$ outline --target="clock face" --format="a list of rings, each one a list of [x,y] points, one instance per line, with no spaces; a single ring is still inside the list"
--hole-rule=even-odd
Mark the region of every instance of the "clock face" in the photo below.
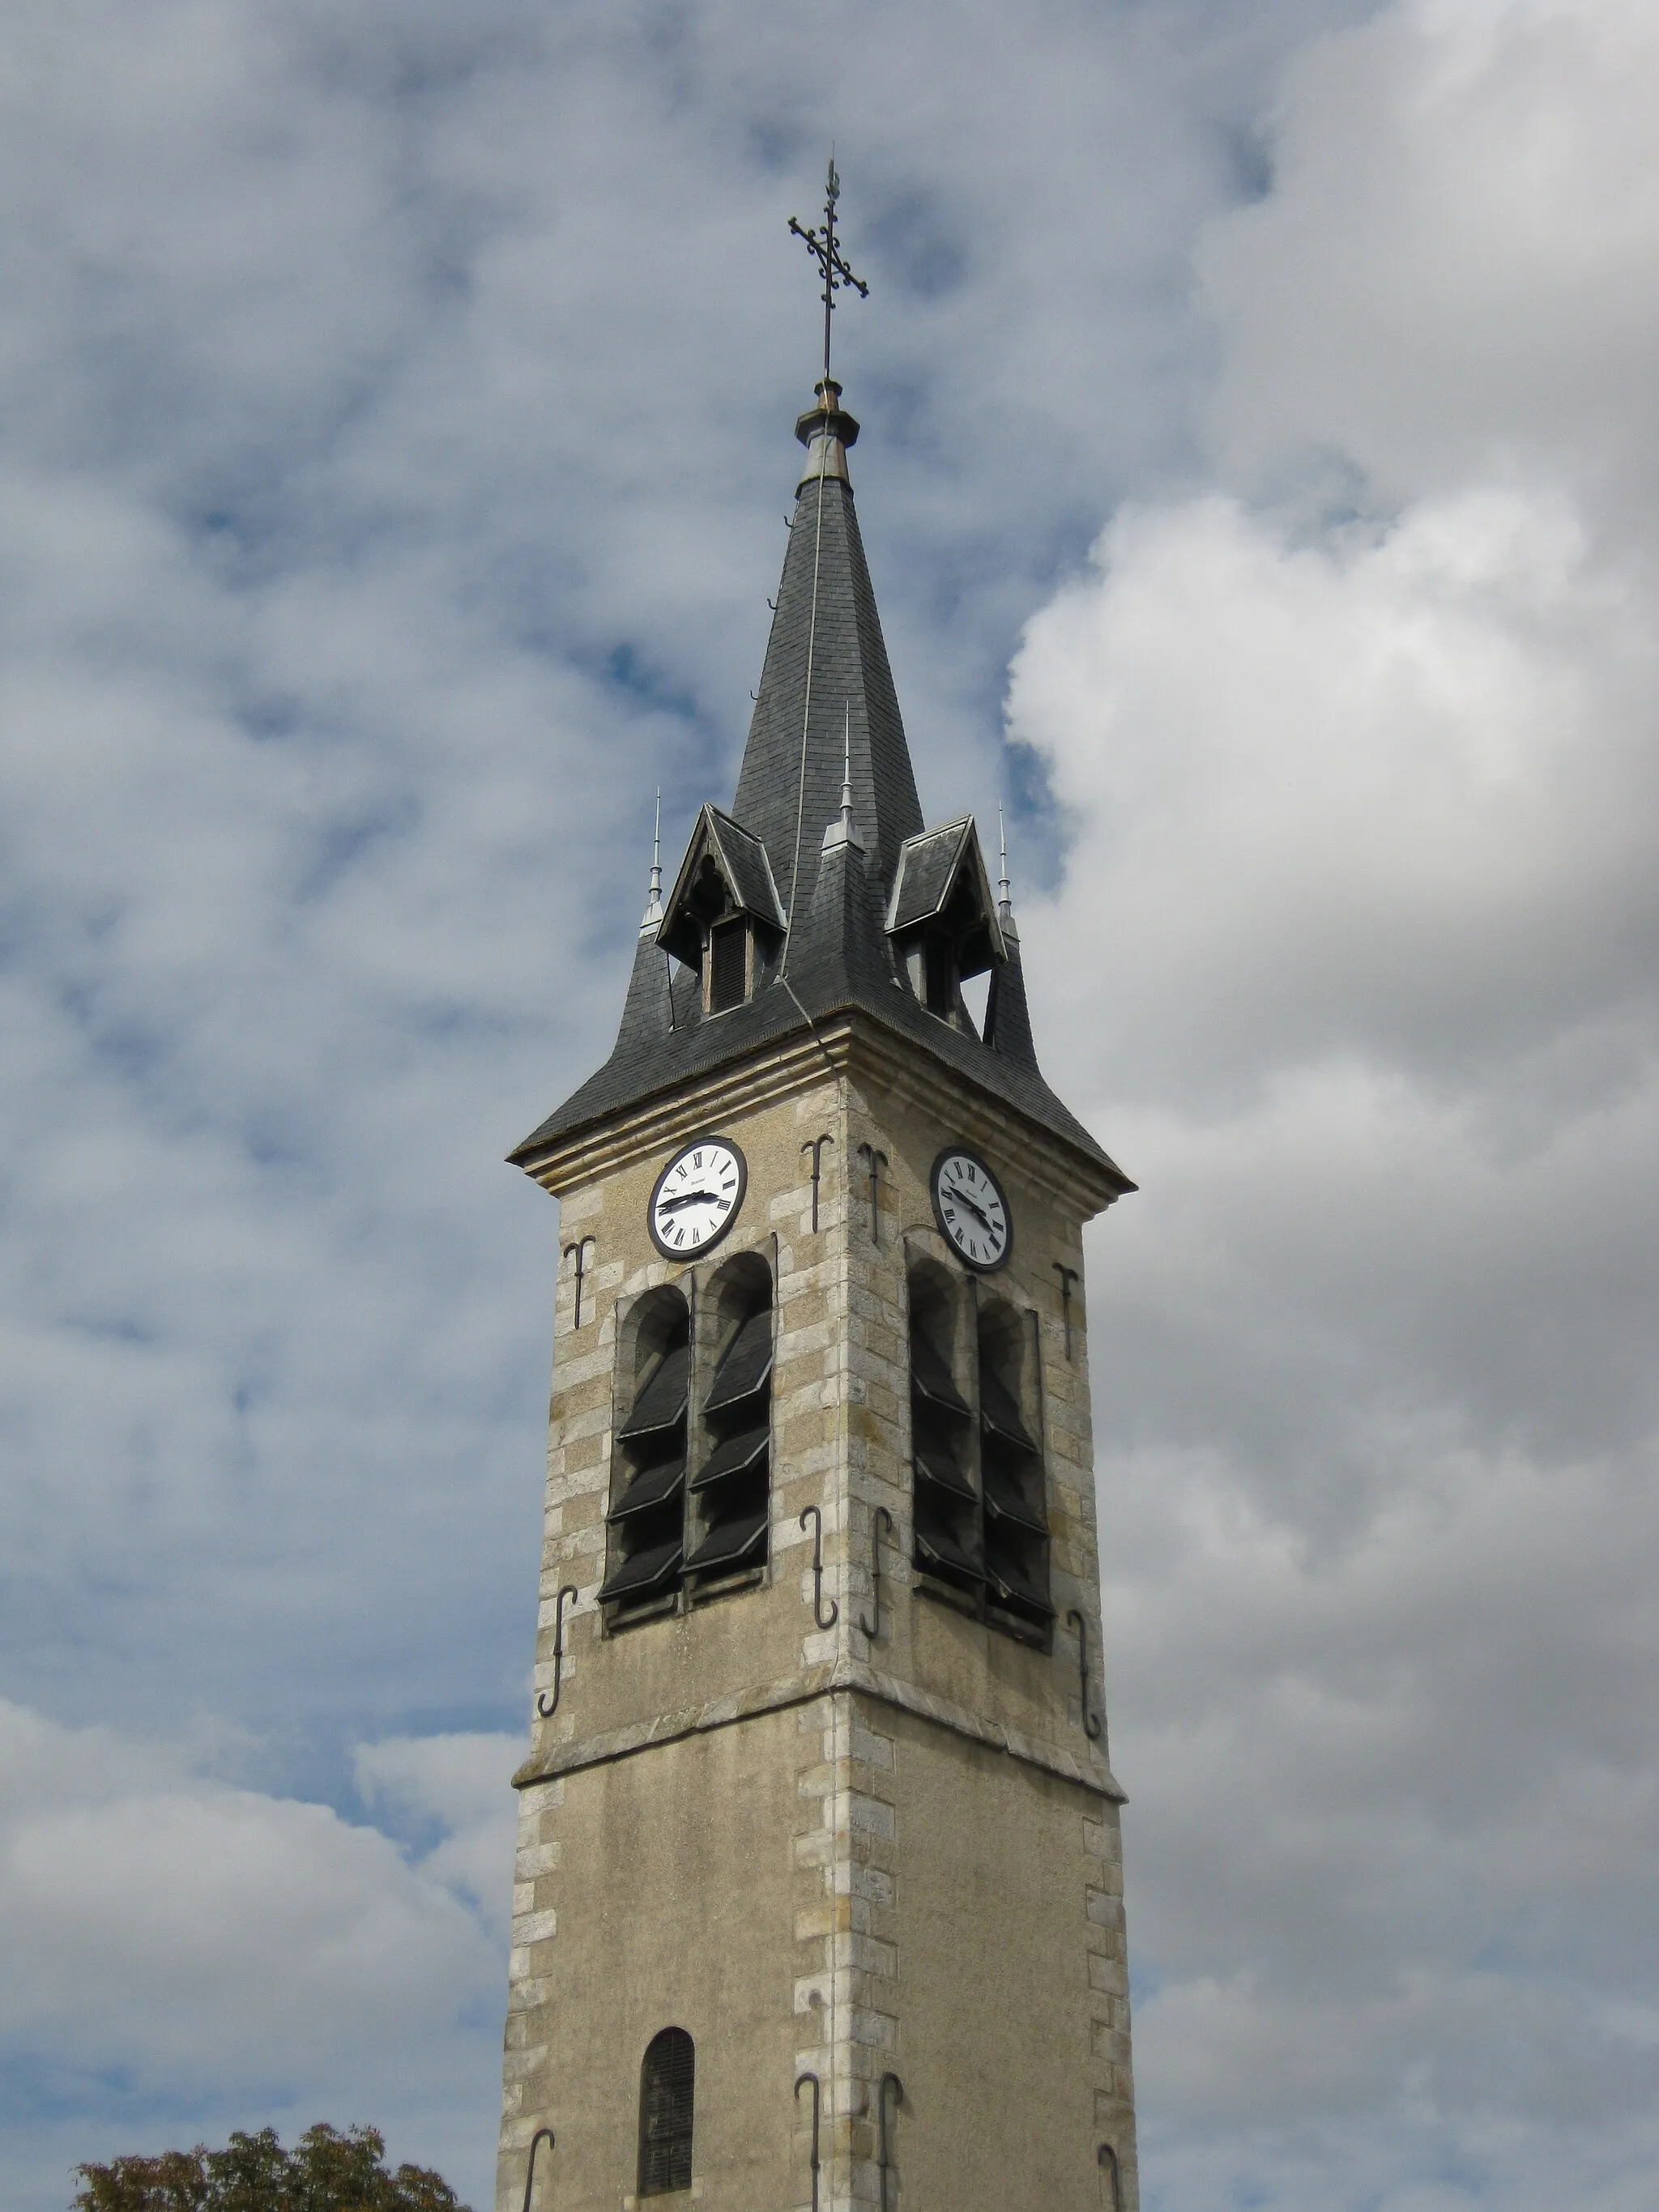
[[[1007,1200],[995,1176],[981,1158],[964,1148],[951,1146],[941,1152],[933,1165],[931,1179],[933,1202],[939,1227],[954,1249],[969,1265],[986,1273],[1006,1263],[1012,1248],[1012,1218]]]
[[[660,1173],[648,1203],[647,1224],[654,1244],[669,1259],[691,1259],[713,1248],[732,1225],[746,1189],[746,1164],[739,1149],[728,1139],[702,1136],[681,1147]]]

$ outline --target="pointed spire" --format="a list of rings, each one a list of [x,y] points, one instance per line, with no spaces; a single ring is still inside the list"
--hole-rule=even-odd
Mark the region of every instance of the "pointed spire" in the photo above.
[[[854,822],[852,811],[850,716],[850,706],[844,701],[844,753],[840,819],[826,826],[821,850],[824,853],[849,848],[862,852],[865,844]]]
[[[660,786],[656,793],[653,860],[650,876],[647,900],[640,927],[641,934],[657,930],[663,920],[662,888],[662,873],[660,858]]]
[[[822,827],[836,820],[842,787],[850,785],[857,830],[866,842],[869,865],[884,893],[890,887],[902,843],[923,828],[915,779],[845,465],[845,449],[857,427],[836,404],[840,390],[827,380],[818,388],[826,405],[802,418],[797,430],[809,447],[808,474],[799,482],[769,644],[732,810],[734,817],[763,840],[778,889],[792,923],[809,912],[822,859]],[[842,731],[834,729],[836,700],[842,702]]]

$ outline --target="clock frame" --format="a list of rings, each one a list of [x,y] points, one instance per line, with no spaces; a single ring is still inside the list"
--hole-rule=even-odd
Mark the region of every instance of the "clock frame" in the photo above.
[[[954,1141],[943,1147],[934,1160],[928,1178],[929,1193],[939,1231],[963,1263],[980,1274],[990,1274],[1006,1266],[1015,1243],[1013,1211],[1005,1187],[982,1156],[968,1145]],[[1001,1249],[988,1258],[979,1258],[965,1242],[968,1231],[953,1227],[947,1216],[942,1184],[944,1170],[951,1161],[963,1161],[969,1166],[975,1180],[981,1181],[993,1192],[1000,1206],[1004,1231]]]
[[[701,1258],[720,1243],[738,1219],[746,1192],[747,1168],[744,1152],[732,1139],[705,1131],[683,1142],[668,1159],[653,1184],[647,1208],[647,1228],[655,1249],[667,1260],[684,1264]],[[727,1156],[736,1170],[736,1188],[724,1213],[717,1215],[708,1232],[689,1244],[670,1243],[659,1231],[658,1216],[666,1185],[684,1166],[696,1172],[703,1168],[701,1154],[713,1148]]]

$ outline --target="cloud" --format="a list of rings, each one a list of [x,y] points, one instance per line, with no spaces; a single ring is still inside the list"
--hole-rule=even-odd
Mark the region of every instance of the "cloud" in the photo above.
[[[398,2133],[454,2150],[467,2117],[465,2091],[495,2069],[505,1939],[469,1895],[469,1869],[511,1858],[510,1746],[493,1736],[362,1747],[363,1772],[398,1777],[412,1802],[438,1819],[437,1842],[417,1856],[375,1828],[349,1823],[328,1806],[269,1795],[222,1778],[201,1747],[134,1741],[103,1725],[69,1728],[14,1704],[0,1704],[0,1942],[8,1965],[0,1993],[0,2044],[10,2069],[46,2086],[58,2109],[100,2094],[106,2110],[79,2137],[107,2139],[119,2109],[144,2131],[166,2106],[228,2127],[250,2116],[391,2118]],[[253,1747],[220,1746],[244,1761]]]
[[[1659,193],[1649,125],[1659,80],[1650,12],[1638,0],[1401,0],[1363,25],[1311,40],[1288,65],[1272,112],[1272,191],[1212,225],[1196,257],[1205,295],[1223,326],[1223,356],[1213,410],[1224,456],[1235,468],[1303,466],[1322,452],[1355,471],[1385,501],[1532,475],[1572,483],[1605,527],[1646,531],[1652,505],[1654,446],[1648,394],[1659,334],[1659,302],[1644,276],[1659,250]]]
[[[697,801],[728,790],[761,652],[813,340],[808,276],[783,232],[839,138],[851,248],[875,295],[839,320],[875,579],[930,811],[981,810],[1038,759],[1014,819],[1024,936],[1050,1070],[1143,1183],[1092,1252],[1117,1753],[1127,1773],[1149,2179],[1169,2202],[1439,2206],[1481,2193],[1633,2205],[1650,2027],[1632,1899],[1650,1850],[1653,1170],[1651,33],[1637,5],[1396,5],[845,6],[828,69],[817,9],[295,0],[23,0],[0,28],[0,177],[15,220],[0,324],[0,1382],[11,1927],[20,1941],[9,2198],[46,2212],[74,2157],[214,2132],[338,2089],[483,2201],[493,2140],[506,1742],[526,1708],[555,1218],[499,1156],[605,1048],[642,890],[650,792],[665,784],[671,845]],[[995,705],[1022,623],[1042,602],[1013,673],[1013,757],[996,744]],[[112,1975],[102,2016],[42,1963],[47,1937],[77,1976]],[[244,1866],[271,1882],[270,1939],[247,1911]],[[355,2072],[354,2019],[391,2070]]]
[[[1129,1882],[1149,2203],[1176,2203],[1635,2205],[1651,2182],[1659,2040],[1647,1903],[1659,1802],[1652,1703],[1659,1418],[1651,1370],[1659,1153],[1659,917],[1653,896],[1659,562],[1650,501],[1659,329],[1651,316],[1652,151],[1632,125],[1659,67],[1651,21],[1613,0],[1597,7],[1401,5],[1310,44],[1289,65],[1273,109],[1270,188],[1211,225],[1194,257],[1218,330],[1218,483],[1200,496],[1124,507],[1083,573],[1031,620],[1011,674],[1010,731],[1042,757],[1073,840],[1064,884],[1021,915],[1047,1066],[1142,1185],[1093,1242],[1091,1303],[1117,1759],[1131,1786]]]

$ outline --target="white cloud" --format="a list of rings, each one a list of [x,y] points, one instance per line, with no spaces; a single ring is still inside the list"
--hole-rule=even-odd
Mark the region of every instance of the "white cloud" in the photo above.
[[[1433,2205],[1634,2207],[1650,2186],[1659,2051],[1650,1904],[1659,1774],[1651,1693],[1659,1556],[1659,1407],[1652,1373],[1659,1192],[1659,694],[1653,250],[1659,176],[1646,129],[1659,63],[1650,11],[1601,5],[1401,5],[1310,46],[1288,70],[1275,111],[1272,189],[1211,227],[1197,257],[1222,343],[1216,416],[1228,489],[1121,511],[1083,575],[1030,623],[1010,686],[1011,728],[1044,757],[1074,840],[1060,895],[1021,916],[1048,1066],[1143,1185],[1094,1242],[1091,1290],[1118,1760],[1130,1784],[1131,1949],[1147,1980],[1137,2028],[1152,2204]]]
[[[1659,49],[1647,0],[1398,0],[1363,26],[1310,41],[1288,69],[1273,112],[1273,189],[1212,226],[1197,258],[1205,292],[1222,325],[1224,349],[1215,416],[1228,455],[1252,469],[1304,463],[1322,451],[1359,473],[1385,501],[1535,473],[1576,483],[1601,514],[1645,529],[1655,485],[1650,394],[1659,333],[1659,298],[1650,276],[1659,251],[1659,176],[1653,163],[1651,118],[1659,99]]]
[[[269,1795],[220,1778],[189,1747],[135,1741],[105,1726],[65,1727],[21,1706],[0,1702],[0,2044],[12,2065],[49,2078],[58,2098],[82,2096],[101,2078],[147,2114],[128,2124],[148,2135],[153,2112],[172,2105],[234,2125],[249,2115],[380,2120],[406,2142],[425,2140],[480,2168],[489,2132],[468,2100],[498,2063],[496,2006],[505,1968],[505,1937],[469,1894],[475,1868],[505,1890],[513,1826],[509,1745],[497,1736],[363,1747],[363,1773],[403,1778],[410,1800],[438,1822],[435,1844],[418,1858],[374,1827],[349,1824],[327,1806]],[[81,2137],[108,2137],[109,2117],[100,2117]]]
[[[510,1923],[517,1806],[507,1784],[526,1747],[518,1737],[472,1734],[415,1738],[391,1738],[357,1747],[356,1770],[359,1790],[370,1808],[389,1807],[442,1826],[442,1838],[422,1860],[422,1872],[462,1894],[505,1944]]]

